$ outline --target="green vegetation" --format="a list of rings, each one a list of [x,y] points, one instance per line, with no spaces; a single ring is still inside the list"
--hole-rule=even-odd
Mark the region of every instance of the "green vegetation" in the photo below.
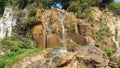
[[[0,68],[11,68],[12,64],[19,61],[20,60],[25,57],[35,52],[38,52],[40,50],[38,49],[19,49],[19,50],[11,52],[6,53],[5,55],[1,56],[0,61]]]
[[[31,6],[29,7],[33,10],[32,8],[40,8],[49,9],[50,8],[49,1],[50,0],[0,0],[0,16],[2,16],[5,6],[10,5],[14,7],[14,8],[23,9],[27,7],[27,6]]]
[[[25,21],[25,22],[17,24],[19,26],[14,27],[13,30],[12,37],[8,38],[7,37],[1,40],[0,41],[0,45],[4,47],[5,49],[5,53],[6,51],[5,55],[0,55],[0,68],[10,68],[13,63],[17,62],[23,58],[35,52],[39,51],[39,49],[37,49],[36,50],[35,45],[32,39],[32,29],[31,29],[32,27],[31,26],[35,19],[36,10],[39,8],[44,8],[48,7],[47,6],[46,7],[44,3],[44,7],[42,6],[43,4],[41,1],[42,0],[39,0],[39,2],[34,1],[33,3],[33,0],[0,0],[0,5],[1,3],[0,9],[1,13],[0,11],[0,16],[2,16],[2,14],[6,5],[12,5],[14,7],[15,13],[15,17],[17,18],[18,22],[20,18],[25,16],[24,8],[29,9],[26,11],[30,11],[27,13],[29,13],[28,17]],[[35,3],[39,3],[38,5]]]
[[[91,21],[92,18],[93,20],[93,15],[91,13],[91,7],[96,6],[102,8],[104,8],[108,5],[114,1],[115,0],[76,0],[78,1],[74,0],[64,0],[66,1],[62,0],[51,0],[51,4],[55,6],[56,8],[55,3],[60,3],[62,5],[63,9],[66,9],[64,10],[76,13],[77,18],[83,19],[87,19]]]
[[[81,47],[81,45],[74,43],[76,44],[69,45],[69,47]]]
[[[120,15],[120,3],[113,2],[113,4],[112,2],[109,6],[109,9],[117,15]]]
[[[118,68],[120,68],[120,58],[119,56],[117,63]]]
[[[30,38],[26,36],[24,37],[20,35],[17,35],[17,34],[13,32],[13,36],[8,38],[4,38],[4,39],[0,41],[0,45],[2,45],[5,49],[5,53],[6,51],[5,55],[1,55],[0,58],[0,68],[11,68],[12,64],[19,61],[20,60],[25,57],[31,54],[40,50],[41,49],[36,49],[34,44],[32,42],[31,38]]]
[[[26,56],[30,55],[32,53],[39,51],[39,49],[36,49],[34,43],[33,44],[32,33],[32,26],[35,20],[35,16],[37,9],[50,9],[52,5],[53,6],[56,7],[56,3],[58,3],[62,5],[63,9],[64,9],[69,12],[74,12],[77,18],[82,19],[86,19],[90,21],[93,21],[94,17],[91,12],[91,8],[95,6],[102,8],[110,7],[108,8],[115,13],[115,14],[120,15],[120,3],[116,3],[112,0],[0,0],[0,17],[2,16],[5,6],[9,5],[13,6],[14,9],[16,14],[15,15],[19,23],[19,19],[25,15],[24,10],[25,9],[27,9],[28,13],[28,18],[24,21],[26,22],[21,23],[21,22],[14,28],[13,29],[13,36],[9,38],[5,38],[2,40],[0,40],[0,45],[2,45],[5,49],[7,53],[4,55],[0,55],[0,68],[10,68],[13,63],[17,62]],[[109,34],[108,29],[106,26],[105,28],[101,28],[100,30],[95,33],[95,38],[97,42],[102,42],[103,44],[103,40],[102,39],[111,37],[110,36],[110,32]],[[115,50],[110,48],[104,50],[106,51],[106,52],[108,56],[109,56],[114,53]],[[79,47],[81,47],[81,45],[75,44],[71,45],[69,45],[70,48]],[[53,54],[49,53],[50,54],[47,54],[43,57],[48,58],[54,56]],[[67,19],[69,20],[73,17],[71,16],[70,15]],[[74,25],[71,25],[70,27],[71,29],[74,28]],[[52,48],[60,48],[58,47],[49,47]]]
[[[108,56],[110,57],[115,51],[115,49],[113,48],[107,48],[103,51],[105,51],[107,55]]]
[[[26,8],[26,7],[31,5],[31,9],[34,8],[49,9],[52,7],[50,6],[57,7],[56,4],[57,3],[61,4],[64,10],[65,9],[67,11],[75,12],[77,17],[78,18],[82,18],[82,19],[86,18],[84,19],[88,18],[88,19],[92,17],[91,11],[91,7],[95,6],[102,7],[103,7],[110,4],[111,3],[115,1],[113,0],[76,0],[78,1],[74,0],[64,0],[66,1],[62,0],[0,0],[0,5],[1,3],[0,10],[1,8],[0,12],[1,10],[0,14],[4,13],[3,12],[4,7],[7,5],[11,5],[15,7],[17,6],[19,9],[23,9]]]
[[[4,10],[5,4],[4,5],[5,1],[6,0],[2,1],[4,0],[0,0],[0,16],[2,16]]]
[[[32,44],[30,39],[19,36],[21,37],[19,37],[13,36],[15,37],[5,38],[4,39],[0,41],[0,45],[1,45],[7,50],[11,51],[15,51],[21,49],[27,49],[34,48],[36,46]]]
[[[70,2],[70,6],[69,6],[68,10],[73,12],[76,13],[77,18],[86,19],[88,18],[89,19],[94,16],[91,14],[91,9],[92,5],[96,3],[97,2],[93,3],[94,1],[83,0],[79,0],[77,1],[73,2],[75,1]],[[98,1],[102,2],[99,0],[98,0]]]

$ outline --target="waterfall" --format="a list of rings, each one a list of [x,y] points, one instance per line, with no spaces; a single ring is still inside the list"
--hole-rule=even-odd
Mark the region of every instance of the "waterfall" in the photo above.
[[[46,34],[50,35],[51,34],[51,30],[50,26],[52,18],[53,11],[52,13],[51,11],[50,18],[49,22],[47,26],[47,31],[48,33]]]
[[[6,7],[5,8],[3,15],[0,19],[0,39],[1,39],[7,36],[8,37],[10,37],[12,32],[12,26],[15,26],[16,24],[16,20],[13,16],[13,12],[12,7],[8,6]]]
[[[66,52],[67,39],[66,38],[66,31],[65,33],[66,30],[64,26],[64,21],[66,17],[66,15],[64,13],[60,12],[59,14],[60,18],[60,22],[61,30],[61,35],[62,37],[61,42],[63,46],[62,45],[62,50],[60,51],[65,52]]]

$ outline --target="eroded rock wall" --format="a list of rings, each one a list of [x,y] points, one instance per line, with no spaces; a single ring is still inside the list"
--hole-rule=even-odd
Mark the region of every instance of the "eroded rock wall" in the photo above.
[[[89,43],[92,45],[95,45],[95,42],[92,36],[93,36],[93,32],[92,27],[90,24],[85,22],[86,21],[81,21],[76,19],[74,14],[70,12],[69,13],[64,11],[65,10],[38,10],[36,14],[36,20],[33,27],[33,36],[36,41],[36,42],[38,45],[38,47],[43,47],[47,46],[45,47],[58,46],[62,46],[61,42],[63,41],[61,41],[62,35],[62,30],[61,26],[62,28],[61,24],[60,13],[65,15],[66,18],[65,19],[63,22],[65,29],[65,36],[67,43],[67,45],[76,44],[85,45]],[[38,27],[39,25],[39,29]]]

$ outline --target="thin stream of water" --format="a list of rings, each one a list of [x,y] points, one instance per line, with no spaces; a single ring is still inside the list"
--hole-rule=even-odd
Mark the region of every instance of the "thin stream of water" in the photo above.
[[[61,52],[67,52],[66,47],[67,43],[66,45],[67,41],[65,31],[66,31],[64,25],[64,21],[66,17],[67,16],[63,13],[59,13],[60,19],[61,28],[62,32],[61,30],[62,37],[61,42],[63,46],[62,47]]]

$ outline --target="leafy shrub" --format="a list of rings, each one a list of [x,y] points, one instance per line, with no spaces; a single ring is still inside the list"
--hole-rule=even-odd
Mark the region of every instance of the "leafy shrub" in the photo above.
[[[29,39],[21,37],[17,37],[13,36],[9,38],[4,38],[4,39],[0,41],[0,43],[6,50],[15,51],[19,49],[25,49],[34,48],[34,44],[33,46],[31,42]]]
[[[0,44],[7,50],[15,51],[15,50],[19,49],[19,42],[10,40],[9,38],[6,38],[2,40]]]
[[[114,3],[112,3],[108,6],[110,10],[116,14],[116,15],[120,15],[120,3],[112,2]]]
[[[89,8],[92,6],[88,5],[88,2],[84,1],[83,1],[79,0],[81,1],[71,2],[70,3],[70,9],[69,10],[73,12],[78,13],[76,14],[77,18],[79,18],[83,19],[88,18],[89,14],[91,9]],[[82,1],[82,5],[81,3]]]

